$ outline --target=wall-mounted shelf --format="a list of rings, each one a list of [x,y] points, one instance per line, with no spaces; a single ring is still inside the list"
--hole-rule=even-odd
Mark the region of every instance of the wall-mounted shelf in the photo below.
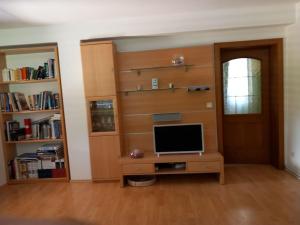
[[[128,73],[132,72],[136,72],[138,76],[139,75],[140,75],[142,71],[153,70],[171,69],[178,68],[184,68],[186,72],[187,72],[190,67],[197,67],[194,65],[185,64],[183,65],[176,65],[164,66],[150,67],[138,68],[134,68],[127,70],[121,70],[120,72]]]
[[[173,88],[166,88],[150,89],[146,89],[136,90],[138,89],[134,90],[129,90],[119,91],[119,93],[125,93],[123,94],[128,95],[130,93],[141,92],[145,92],[160,91],[174,91],[180,89],[188,89],[185,87],[175,87]]]
[[[176,90],[183,89],[187,91],[187,92],[200,91],[206,91],[210,90],[210,87],[206,86],[202,85],[204,86],[194,86],[182,87],[164,88],[152,89],[130,90],[119,91],[119,93],[124,93],[126,95],[130,94],[128,93],[145,92],[166,91],[170,91],[174,92]]]

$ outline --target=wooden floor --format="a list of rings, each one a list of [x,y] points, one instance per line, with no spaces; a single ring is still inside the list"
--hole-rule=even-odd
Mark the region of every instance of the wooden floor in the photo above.
[[[214,175],[162,176],[154,186],[143,188],[136,188],[130,187],[120,188],[118,183],[55,183],[18,185],[0,187],[0,215],[4,216],[49,219],[58,219],[69,218],[77,220],[82,224],[121,225],[199,225],[247,225],[300,225],[300,181],[291,176],[284,171],[280,171],[268,166],[249,165],[251,166],[230,166],[225,168],[226,185],[220,185]]]

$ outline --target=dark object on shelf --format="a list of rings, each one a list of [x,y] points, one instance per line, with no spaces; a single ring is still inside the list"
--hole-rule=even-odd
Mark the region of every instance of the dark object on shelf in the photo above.
[[[39,169],[38,172],[38,178],[52,178],[52,169]]]
[[[189,86],[187,89],[188,92],[203,91],[207,91],[211,89],[207,86]]]
[[[131,176],[127,178],[128,183],[131,187],[132,186],[138,187],[136,186],[142,187],[149,186],[154,184],[156,180],[156,177],[154,176]]]
[[[176,162],[172,163],[156,163],[155,165],[155,169],[157,172],[165,170],[185,170],[186,168],[186,163],[184,162]]]
[[[105,99],[107,100],[102,100],[90,101],[90,108],[92,128],[92,132],[114,132],[116,129],[115,119],[114,112],[114,104],[112,99]]]
[[[130,157],[133,158],[143,158],[144,156],[144,155],[143,151],[138,149],[134,149],[130,154]]]
[[[184,56],[182,55],[174,55],[171,61],[174,66],[183,65],[184,65]]]
[[[32,123],[30,118],[26,118],[25,120],[24,118],[25,133],[25,138],[28,139],[32,137]]]
[[[176,121],[180,121],[182,117],[181,114],[182,113],[162,113],[158,114],[152,114],[152,118],[153,122],[161,122]]]

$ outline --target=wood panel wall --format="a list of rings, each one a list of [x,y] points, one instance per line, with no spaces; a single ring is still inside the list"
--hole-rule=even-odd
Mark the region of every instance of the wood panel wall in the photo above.
[[[121,122],[123,130],[123,155],[128,154],[133,148],[138,148],[146,152],[153,152],[153,128],[152,113],[163,113],[178,112],[182,114],[182,120],[179,122],[168,122],[169,124],[174,123],[198,123],[200,122],[204,124],[205,152],[217,152],[217,129],[216,124],[214,64],[213,59],[213,46],[199,46],[196,47],[169,49],[134,52],[128,52],[118,53],[118,65],[119,69],[118,80],[118,93],[122,109]],[[131,71],[132,69],[170,66],[172,57],[178,54],[182,54],[185,58],[185,64],[194,65],[186,71],[184,67],[178,68],[173,68],[149,70],[142,70],[139,76],[136,71]],[[167,90],[163,90],[144,92],[136,92],[124,93],[128,90],[135,90],[139,84],[144,89],[151,89],[151,78],[159,78],[159,88],[168,88],[168,83],[173,83],[175,87],[180,88],[173,91]],[[209,91],[196,92],[188,93],[185,88],[192,85],[206,85],[210,87]],[[206,105],[209,101],[213,103],[213,108],[207,108]]]

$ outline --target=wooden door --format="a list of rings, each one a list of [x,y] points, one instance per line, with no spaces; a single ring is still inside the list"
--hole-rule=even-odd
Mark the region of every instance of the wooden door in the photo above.
[[[94,44],[81,44],[82,64],[84,77],[85,95],[86,97],[107,96],[116,95],[116,83],[115,79],[114,56],[114,48],[112,43],[98,43]]]
[[[247,49],[230,49],[222,52],[221,63],[221,70],[223,86],[223,136],[224,158],[226,163],[270,163],[271,158],[270,147],[270,103],[269,99],[270,95],[269,80],[269,52],[268,48],[264,48],[256,49],[251,48]]]
[[[118,162],[120,154],[120,139],[119,135],[110,135],[106,136],[89,137],[90,147],[91,160],[92,172],[92,178],[94,181],[99,180],[110,180],[119,179],[120,173],[119,162]]]

